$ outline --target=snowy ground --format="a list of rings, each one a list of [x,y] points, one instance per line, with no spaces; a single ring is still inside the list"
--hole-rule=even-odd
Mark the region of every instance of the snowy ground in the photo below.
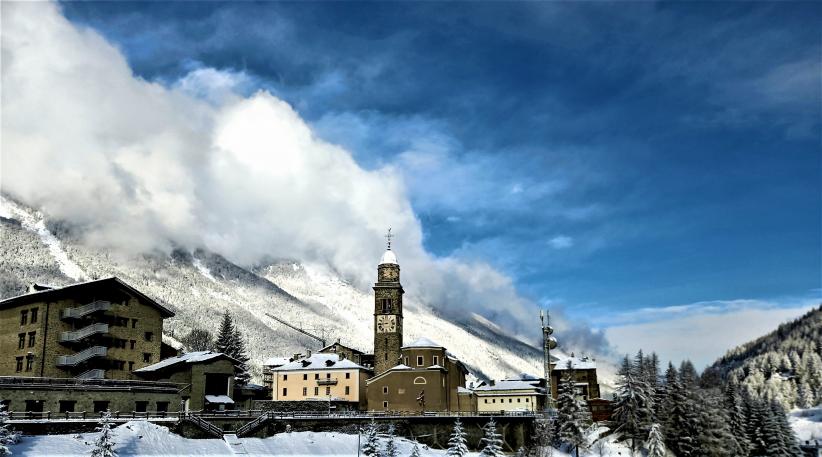
[[[115,449],[120,457],[135,456],[156,456],[169,457],[246,455],[251,456],[357,456],[357,436],[327,432],[299,432],[279,434],[265,439],[253,438],[241,438],[236,440],[239,444],[230,445],[225,441],[217,439],[187,439],[170,432],[167,428],[144,421],[132,421],[113,429],[116,444]],[[15,455],[38,457],[62,457],[89,456],[98,433],[85,433],[72,435],[26,436],[19,444],[10,448]],[[397,443],[400,456],[410,455],[413,442],[398,438]],[[446,451],[435,450],[420,446],[421,456],[444,456]],[[476,452],[470,456],[478,456]]]
[[[798,438],[802,441],[816,439],[822,439],[822,405],[816,407],[807,409],[798,409],[791,412],[789,418],[791,425],[796,433]]]

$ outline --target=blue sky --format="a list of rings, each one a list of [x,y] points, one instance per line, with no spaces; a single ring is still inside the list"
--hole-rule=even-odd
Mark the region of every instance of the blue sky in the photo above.
[[[603,327],[648,308],[750,299],[780,307],[819,299],[822,274],[820,147],[820,29],[822,5],[816,2],[564,3],[175,3],[75,2],[61,5],[70,21],[94,28],[121,49],[135,73],[144,79],[172,84],[196,68],[215,68],[236,76],[244,93],[264,89],[289,102],[323,139],[346,147],[363,168],[396,165],[402,173],[430,252],[486,261],[513,277],[519,291],[527,297]]]

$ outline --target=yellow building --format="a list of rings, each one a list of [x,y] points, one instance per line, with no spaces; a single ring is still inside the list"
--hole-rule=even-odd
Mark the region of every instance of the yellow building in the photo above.
[[[112,277],[59,287],[33,285],[29,293],[0,301],[0,376],[11,376],[96,379],[137,379],[133,371],[161,360],[163,320],[174,315],[170,310],[117,278]]]
[[[495,381],[481,384],[473,390],[475,400],[477,405],[476,412],[522,411],[537,411],[541,409],[545,398],[545,390],[539,386],[540,380],[536,378],[532,379],[518,379]]]
[[[342,401],[350,403],[357,409],[364,409],[366,405],[366,379],[370,378],[372,374],[371,370],[350,360],[341,358],[338,354],[315,354],[308,357],[288,363],[272,369],[274,386],[272,397],[273,401]]]

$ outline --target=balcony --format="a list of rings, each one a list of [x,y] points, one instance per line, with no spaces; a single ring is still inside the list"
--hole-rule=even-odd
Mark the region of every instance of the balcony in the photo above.
[[[318,379],[317,381],[317,385],[336,385],[339,381],[335,378],[327,378],[325,379]]]
[[[59,339],[60,343],[72,342],[76,342],[95,334],[103,334],[108,333],[109,329],[108,324],[102,323],[95,323],[80,329],[72,331],[61,332]]]
[[[75,379],[105,379],[105,370],[99,369],[91,369],[75,377]]]
[[[82,306],[72,308],[64,309],[61,314],[61,319],[76,319],[98,311],[108,311],[112,306],[110,301],[100,300],[96,300],[92,302]]]
[[[102,346],[94,346],[72,355],[62,356],[58,356],[56,364],[59,366],[75,366],[80,363],[94,357],[105,357],[107,354],[107,348]]]

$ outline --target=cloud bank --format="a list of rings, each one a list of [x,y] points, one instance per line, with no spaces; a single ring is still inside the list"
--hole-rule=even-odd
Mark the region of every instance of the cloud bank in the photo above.
[[[245,266],[270,258],[291,258],[326,263],[363,288],[373,280],[385,230],[392,227],[407,290],[418,300],[456,316],[469,308],[522,335],[533,335],[533,304],[517,294],[511,279],[484,263],[434,257],[424,250],[422,227],[413,210],[400,174],[390,165],[368,171],[358,165],[347,150],[320,140],[291,106],[263,90],[246,97],[237,87],[249,85],[244,75],[200,67],[178,81],[164,84],[136,78],[122,54],[93,30],[75,27],[62,16],[58,6],[50,3],[8,3],[2,17],[2,86],[2,192],[77,227],[88,244],[135,253],[168,252],[177,247],[209,249]]]

